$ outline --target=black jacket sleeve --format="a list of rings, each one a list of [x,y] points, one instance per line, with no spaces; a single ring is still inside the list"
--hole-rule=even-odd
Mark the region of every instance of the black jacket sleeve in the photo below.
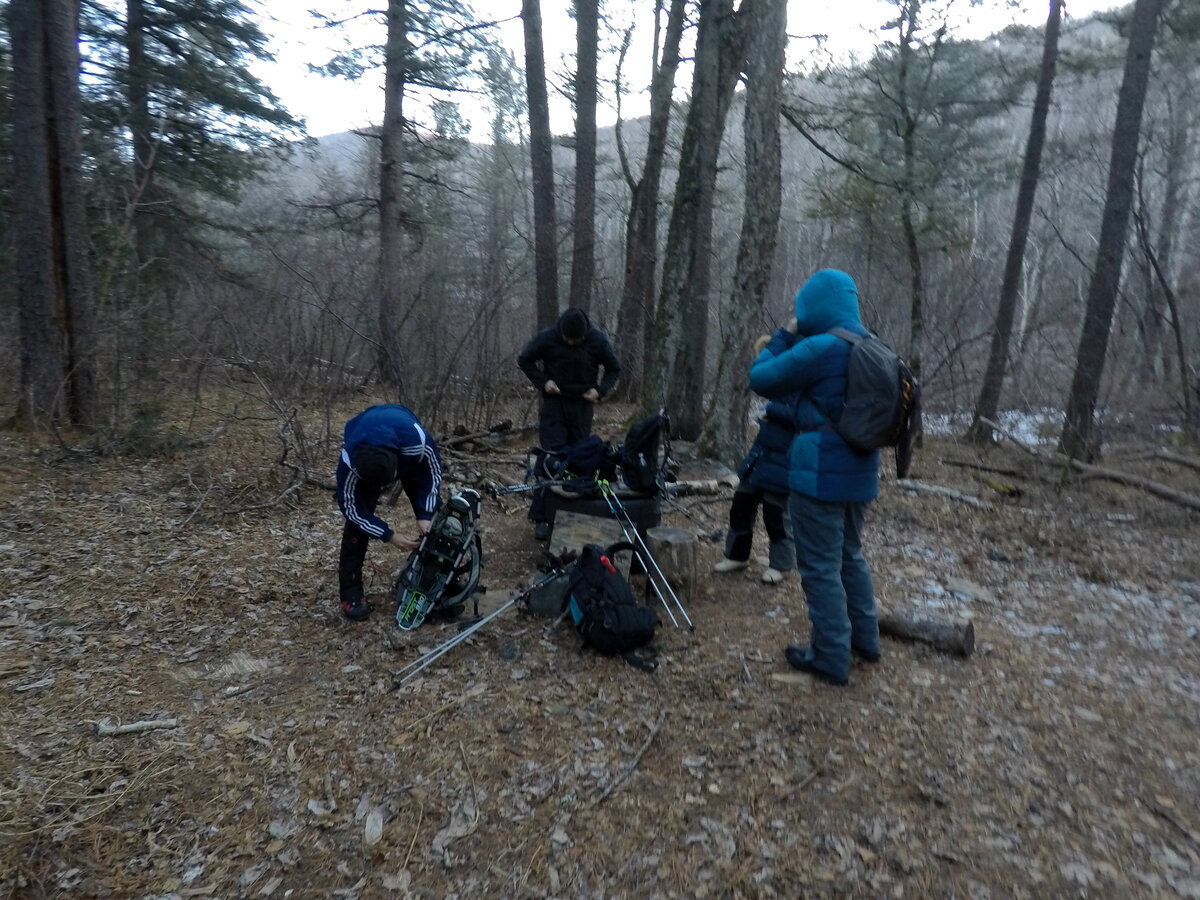
[[[537,333],[525,346],[518,356],[517,363],[519,368],[539,391],[544,391],[545,385],[550,378],[544,368],[544,357],[550,335],[545,329]]]
[[[604,375],[597,389],[601,398],[605,397],[614,387],[621,373],[621,367],[609,340],[603,333],[597,331],[600,343],[598,350],[599,359],[604,368]]]

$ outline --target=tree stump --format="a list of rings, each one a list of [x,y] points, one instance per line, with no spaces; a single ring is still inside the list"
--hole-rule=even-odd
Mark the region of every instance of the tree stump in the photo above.
[[[657,526],[646,530],[646,545],[668,582],[691,601],[697,594],[698,576],[698,540],[693,532],[666,526]]]
[[[974,631],[972,622],[963,623],[950,619],[913,611],[879,611],[877,618],[880,632],[894,637],[926,643],[943,652],[954,654],[967,658],[973,654],[975,643]]]

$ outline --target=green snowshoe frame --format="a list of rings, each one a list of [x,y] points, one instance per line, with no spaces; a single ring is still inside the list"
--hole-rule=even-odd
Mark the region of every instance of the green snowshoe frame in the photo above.
[[[480,511],[480,494],[468,489],[451,497],[439,510],[417,548],[410,556],[395,585],[394,594],[397,605],[396,621],[401,630],[411,630],[419,627],[430,614],[445,618],[456,618],[478,588],[483,561],[483,554],[478,527]]]

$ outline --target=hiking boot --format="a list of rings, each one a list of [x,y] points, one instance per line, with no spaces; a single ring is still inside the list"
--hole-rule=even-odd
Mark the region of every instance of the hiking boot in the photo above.
[[[535,524],[534,531],[534,538],[538,541],[547,541],[550,535],[550,527],[548,522],[539,522]]]
[[[342,610],[345,618],[356,621],[364,620],[369,616],[371,609],[363,597],[359,597],[352,600],[342,599],[341,604]]]
[[[749,564],[749,560],[735,560],[726,558],[720,561],[713,566],[714,573],[728,573],[741,570],[747,568]]]
[[[781,583],[785,577],[784,573],[778,570],[771,568],[767,568],[762,572],[761,577],[762,584],[773,585]]]
[[[836,686],[844,686],[848,684],[848,679],[844,677],[838,678],[816,667],[808,657],[808,648],[793,644],[788,646],[785,651],[785,656],[788,662],[793,668],[811,675],[815,678],[828,684]]]
[[[856,648],[852,647],[852,653],[863,662],[871,664],[878,663],[881,657],[880,651],[869,652]]]

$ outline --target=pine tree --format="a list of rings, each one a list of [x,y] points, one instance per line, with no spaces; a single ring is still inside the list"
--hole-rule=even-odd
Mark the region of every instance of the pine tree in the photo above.
[[[138,272],[156,281],[184,248],[201,246],[199,226],[210,222],[207,198],[232,199],[263,158],[257,152],[299,136],[299,123],[250,69],[253,61],[270,59],[266,35],[242,0],[126,0],[123,18],[109,5],[93,2],[84,5],[84,126],[88,149],[97,159],[99,180],[122,185],[109,193],[111,204],[132,214]]]

